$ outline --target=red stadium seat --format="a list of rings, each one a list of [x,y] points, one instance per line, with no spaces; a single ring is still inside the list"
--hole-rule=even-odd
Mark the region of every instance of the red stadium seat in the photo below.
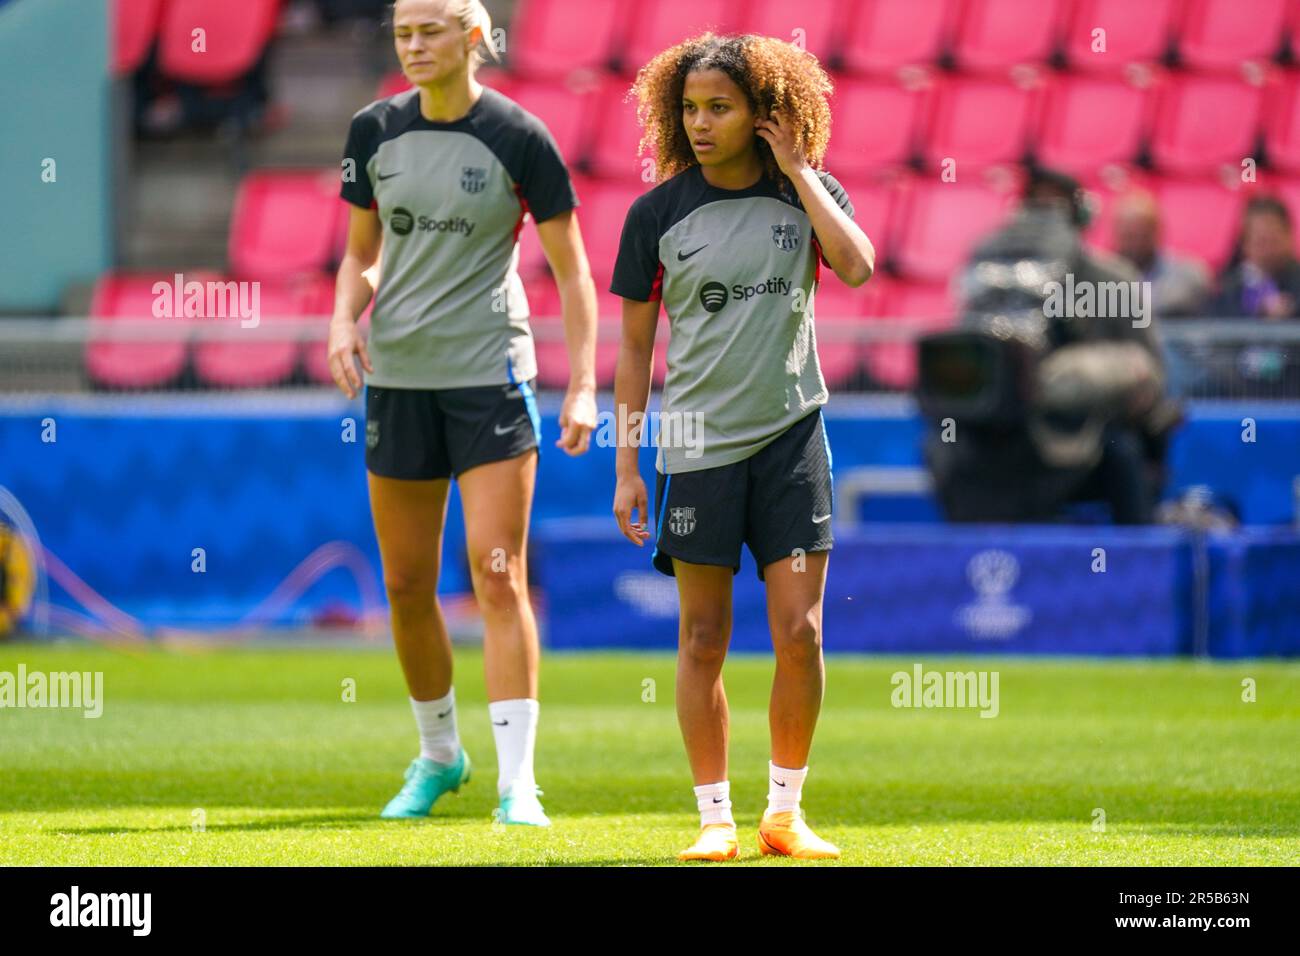
[[[174,79],[200,84],[212,85],[230,82],[247,73],[261,56],[274,31],[279,11],[279,0],[242,0],[238,3],[213,3],[208,0],[169,0],[164,9],[159,42],[159,63],[163,72]]]
[[[559,78],[577,68],[600,70],[609,62],[615,45],[623,38],[628,5],[620,0],[521,0],[511,25],[509,55],[513,68],[524,76]]]
[[[1289,70],[1282,73],[1278,82],[1270,87],[1265,97],[1264,139],[1269,166],[1292,173],[1300,169],[1300,71]]]
[[[113,72],[119,76],[134,72],[145,60],[157,37],[161,16],[162,0],[113,0]]]
[[[953,56],[960,67],[970,70],[991,70],[1008,68],[1019,64],[1044,62],[1051,55],[1057,34],[1058,22],[1064,7],[1062,0],[963,0],[958,16],[953,45]]]
[[[339,228],[338,219],[347,211],[337,198],[338,174],[332,170],[322,171],[258,171],[249,174],[240,184],[232,218],[228,253],[231,271],[239,277],[276,277],[323,269],[330,265],[337,250]]]
[[[209,386],[232,388],[260,387],[267,388],[285,383],[294,373],[303,344],[287,328],[279,337],[273,334],[277,325],[287,326],[313,312],[316,293],[312,282],[272,281],[257,281],[259,293],[259,321],[257,326],[245,329],[232,321],[222,324],[239,330],[226,339],[201,339],[195,351],[195,370],[200,381]]]
[[[593,95],[594,108],[590,108],[584,138],[589,147],[586,158],[595,174],[622,179],[638,179],[643,171],[643,159],[638,154],[641,130],[637,120],[637,105],[635,99],[627,99],[630,83],[622,76],[608,75]]]
[[[155,284],[161,282],[168,287],[162,294],[172,301],[173,275],[106,273],[96,282],[90,307],[90,323],[91,335],[86,348],[86,367],[91,380],[101,386],[112,388],[156,388],[173,384],[185,370],[188,345],[184,338],[160,336],[157,341],[123,339],[113,340],[98,338],[94,333],[108,330],[112,323],[120,321],[146,321],[158,323],[160,331],[173,332],[179,325],[196,321],[182,316],[160,317],[153,310],[161,295],[155,292]],[[214,277],[207,273],[187,273],[181,281],[206,281]]]
[[[1212,171],[1222,164],[1238,166],[1243,158],[1253,155],[1257,127],[1261,111],[1261,91],[1259,87],[1235,78],[1191,75],[1181,75],[1172,78],[1158,90],[1150,153],[1157,168],[1171,173],[1195,173]]]
[[[554,138],[566,163],[576,162],[585,150],[584,135],[591,94],[580,93],[564,83],[544,81],[520,83],[510,95],[518,105],[541,120]]]
[[[1160,205],[1162,222],[1162,242],[1168,248],[1200,259],[1216,272],[1225,264],[1230,255],[1238,234],[1241,208],[1245,197],[1241,189],[1230,189],[1214,181],[1187,180],[1166,178],[1154,182],[1153,191]]]
[[[735,25],[736,31],[775,37],[790,42],[800,42],[803,48],[816,56],[825,67],[829,64],[837,50],[840,25],[850,14],[850,4],[837,0],[800,0],[796,4],[786,0],[748,0],[740,5],[739,21]]]
[[[827,164],[837,176],[860,174],[881,166],[906,162],[912,154],[923,95],[895,83],[885,83],[843,78],[837,83],[831,103],[833,122]]]
[[[1068,17],[1062,44],[1065,56],[1071,67],[1077,70],[1100,71],[1116,71],[1133,62],[1154,62],[1160,60],[1169,45],[1173,29],[1176,0],[1146,0],[1136,3],[1131,0],[1076,0],[1072,12]],[[1104,39],[1104,50],[1093,50],[1098,39]],[[1097,28],[1105,31],[1102,37],[1093,36]]]
[[[890,285],[882,304],[883,314],[895,318],[930,321],[938,328],[956,321],[958,314],[958,305],[949,283],[929,283],[895,282]]]
[[[956,321],[957,308],[948,283],[928,284],[895,281],[883,286],[879,302],[873,305],[872,314],[902,326],[907,330],[908,338],[894,338],[866,344],[863,349],[863,359],[866,369],[873,381],[890,389],[909,390],[915,386],[917,374],[916,337],[928,332],[951,328]]]
[[[1126,162],[1137,159],[1149,114],[1147,92],[1119,78],[1064,74],[1050,83],[1037,111],[1035,155],[1046,166],[1077,173],[1087,171],[1107,163]]]
[[[654,3],[631,4],[631,26],[619,58],[622,71],[631,74],[644,65],[655,55],[689,37],[707,29],[719,33],[733,32],[733,5],[731,0],[655,0]]]
[[[953,78],[937,82],[928,106],[921,151],[927,167],[938,168],[945,159],[955,159],[959,178],[966,171],[997,163],[1009,163],[1021,160],[1026,149],[1035,100],[1033,92],[1009,80],[988,78]]]
[[[933,181],[918,182],[906,191],[901,200],[899,225],[895,230],[895,250],[890,259],[903,276],[923,281],[945,282],[965,261],[973,245],[1001,224],[1015,203],[1012,191],[999,190],[976,180],[960,180],[952,183]]]
[[[893,73],[901,67],[928,64],[937,59],[942,50],[947,26],[956,7],[953,0],[931,0],[922,4],[912,0],[861,0],[851,5],[853,12],[848,19],[848,32],[842,52],[843,66],[847,71],[869,73]]]
[[[1276,53],[1282,41],[1285,16],[1285,0],[1257,0],[1245,5],[1239,0],[1186,0],[1179,26],[1178,49],[1183,64],[1190,68],[1236,70],[1244,61],[1266,61]]]

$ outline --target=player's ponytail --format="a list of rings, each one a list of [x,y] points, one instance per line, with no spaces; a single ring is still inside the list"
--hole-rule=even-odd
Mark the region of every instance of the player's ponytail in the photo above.
[[[491,17],[481,0],[454,0],[449,5],[449,13],[458,19],[462,27],[467,33],[477,26],[482,30],[482,43],[471,52],[471,68],[478,68],[486,59],[483,50],[495,61],[501,60],[493,40]]]

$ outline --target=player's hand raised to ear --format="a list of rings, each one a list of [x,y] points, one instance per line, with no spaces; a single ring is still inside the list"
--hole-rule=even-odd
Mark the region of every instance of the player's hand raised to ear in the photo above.
[[[617,482],[613,508],[620,530],[630,541],[642,547],[650,535],[648,528],[648,504],[647,491],[644,481],[637,475],[630,477],[620,477]],[[634,512],[638,515],[639,521],[634,523],[632,519]]]

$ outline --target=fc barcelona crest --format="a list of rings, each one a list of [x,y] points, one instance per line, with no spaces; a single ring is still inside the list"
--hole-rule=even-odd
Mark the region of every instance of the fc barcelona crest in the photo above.
[[[785,251],[792,251],[798,248],[800,239],[799,228],[797,224],[781,224],[772,226],[773,240],[777,247]]]
[[[677,507],[670,509],[670,516],[669,529],[674,535],[681,536],[689,535],[696,527],[695,514],[695,509],[691,507]]]
[[[486,186],[487,170],[482,167],[462,167],[461,188],[468,193],[475,194],[482,192]]]

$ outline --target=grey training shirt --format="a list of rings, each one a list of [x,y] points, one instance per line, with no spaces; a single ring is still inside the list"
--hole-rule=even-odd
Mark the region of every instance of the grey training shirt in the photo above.
[[[813,300],[823,258],[797,194],[785,195],[767,176],[744,190],[727,190],[709,185],[696,164],[634,200],[624,225],[610,292],[637,301],[662,300],[671,331],[663,396],[657,469],[666,475],[729,465],[756,453],[829,397],[816,355]],[[846,214],[853,217],[853,207],[841,185],[828,173],[818,172],[821,181]],[[666,426],[691,441],[663,441]]]
[[[467,115],[453,122],[431,122],[421,115],[417,89],[373,103],[353,116],[345,153],[342,198],[359,207],[377,209],[383,228],[381,279],[374,306],[369,351],[374,368],[366,383],[395,388],[443,389],[504,384],[532,379],[537,371],[526,297],[517,272],[518,236],[528,212],[538,223],[577,206],[578,201],[557,146],[542,122],[499,92],[486,87]],[[349,160],[356,175],[348,180]]]

